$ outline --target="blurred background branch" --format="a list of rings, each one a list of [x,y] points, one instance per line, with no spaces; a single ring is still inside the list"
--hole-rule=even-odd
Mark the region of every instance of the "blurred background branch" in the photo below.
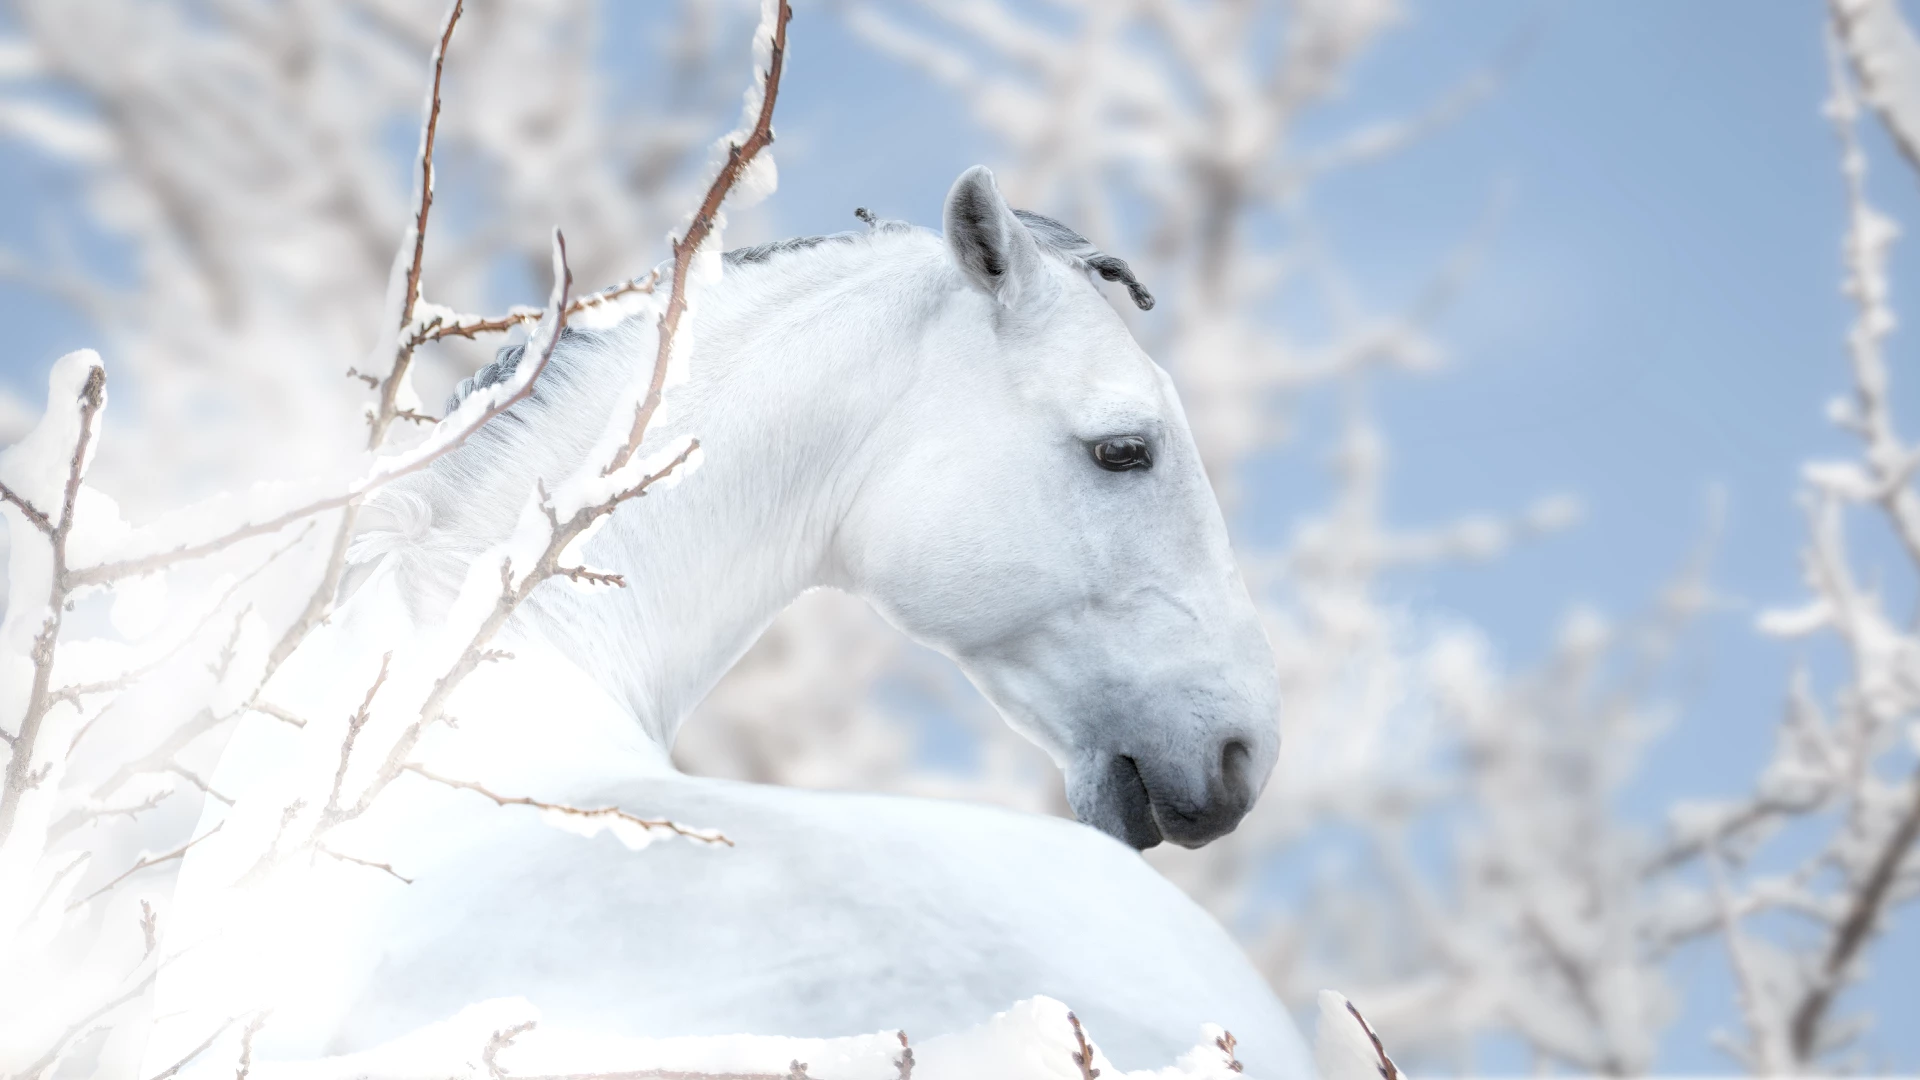
[[[1914,599],[1915,454],[1893,424],[1906,385],[1884,346],[1894,324],[1893,223],[1864,186],[1879,133],[1861,126],[1863,101],[1910,162],[1917,129],[1915,39],[1895,0],[1830,0],[1831,118],[1842,132],[1846,192],[1784,257],[1810,267],[1794,287],[1823,288],[1844,227],[1853,387],[1828,413],[1858,445],[1804,472],[1806,605],[1762,618],[1761,630],[1807,643],[1797,661],[1734,675],[1786,700],[1772,757],[1750,709],[1708,726],[1690,689],[1706,624],[1745,605],[1714,585],[1713,556],[1785,559],[1790,520],[1767,533],[1714,501],[1698,549],[1662,587],[1614,544],[1622,511],[1697,523],[1665,502],[1625,462],[1658,421],[1715,433],[1751,402],[1724,378],[1660,409],[1561,392],[1570,410],[1628,417],[1594,468],[1624,478],[1591,549],[1556,540],[1547,573],[1507,568],[1588,510],[1583,476],[1427,491],[1435,436],[1407,412],[1467,408],[1435,386],[1460,309],[1491,293],[1504,322],[1536,317],[1532,349],[1567,350],[1584,331],[1498,266],[1534,192],[1488,183],[1459,214],[1430,195],[1425,156],[1519,93],[1550,43],[1639,16],[1522,8],[1488,39],[1460,47],[1396,111],[1357,118],[1350,102],[1402,40],[1450,41],[1431,8],[1379,0],[861,0],[817,10],[837,52],[799,53],[791,92],[818,85],[825,104],[785,113],[783,169],[821,171],[844,212],[906,182],[874,167],[870,142],[903,159],[934,138],[987,158],[1014,203],[1054,215],[1131,262],[1162,303],[1149,316],[1118,306],[1179,386],[1265,616],[1285,686],[1283,761],[1253,817],[1212,847],[1150,856],[1247,942],[1276,988],[1304,1010],[1323,985],[1347,991],[1414,1071],[1532,1066],[1624,1075],[1666,1066],[1720,1021],[1740,1065],[1764,1072],[1880,1063],[1845,1049],[1866,1021],[1849,997],[1900,907],[1915,894],[1914,628],[1891,610]],[[368,391],[342,364],[384,338],[382,290],[408,219],[422,66],[441,29],[438,0],[9,0],[0,47],[0,137],[70,180],[72,205],[0,259],[10,285],[78,314],[116,367],[115,427],[88,476],[139,521],[186,498],[274,477],[351,475]],[[423,271],[439,306],[494,312],[545,287],[549,224],[565,226],[574,276],[586,290],[641,279],[700,184],[709,139],[736,110],[748,4],[695,0],[630,9],[593,0],[474,0],[446,70],[440,193]],[[775,624],[688,724],[675,755],[687,770],[770,783],[921,792],[1066,813],[1052,765],[998,722],[950,665],[902,641],[857,600],[813,593]],[[175,714],[152,689],[87,713],[88,739],[152,767],[76,754],[65,849],[94,851],[78,894],[186,841],[223,737],[216,713]],[[76,624],[127,641],[99,679],[136,667],[152,687],[244,685],[289,614],[239,577],[271,552],[267,543],[237,551],[214,607],[159,670],[136,603],[79,609]],[[1504,573],[1570,612],[1548,629],[1485,625],[1445,599]],[[1373,209],[1385,193],[1425,206],[1435,239],[1377,238],[1386,259],[1361,252],[1329,205],[1344,193]],[[491,358],[490,344],[421,327],[415,376],[428,403]],[[878,104],[835,97],[834,66],[873,68],[926,107],[914,133],[878,127]],[[1510,420],[1497,402],[1469,418],[1507,433],[1506,456],[1550,458],[1566,413]],[[1629,570],[1601,582],[1603,599],[1656,594],[1643,615],[1615,620],[1575,603],[1587,580],[1568,573],[1581,551]],[[1753,352],[1728,335],[1692,348],[1730,355],[1743,374],[1786,356],[1825,386],[1838,374],[1825,352]],[[1554,99],[1553,127],[1582,139],[1631,105],[1616,83],[1594,84],[1600,113]],[[777,203],[738,224],[737,241],[823,227],[781,224]],[[319,583],[333,521],[285,557]],[[1670,745],[1735,763],[1675,783]],[[842,161],[820,115],[875,125]],[[1708,936],[1731,947],[1721,984],[1694,986]],[[1813,92],[1785,82],[1793,95],[1762,127],[1812,121]],[[1912,996],[1912,966],[1890,965],[1871,1004]],[[1829,450],[1776,425],[1766,431],[1787,461]],[[1716,8],[1729,51],[1751,9]],[[1803,11],[1793,39],[1817,53],[1823,28]],[[38,409],[0,401],[0,421],[19,431]],[[1830,319],[1793,346],[1822,349],[1839,336]],[[128,935],[141,925],[129,895],[111,917]],[[1812,396],[1789,383],[1790,415],[1812,414]],[[1656,162],[1677,189],[1693,158]],[[1621,356],[1605,387],[1641,379]],[[1505,561],[1459,587],[1464,565]],[[164,895],[164,863],[138,879]],[[1683,66],[1710,66],[1682,40]]]

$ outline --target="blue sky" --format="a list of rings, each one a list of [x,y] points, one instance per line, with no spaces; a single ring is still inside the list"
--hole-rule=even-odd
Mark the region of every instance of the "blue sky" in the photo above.
[[[1517,665],[1536,657],[1559,619],[1576,602],[1627,615],[1644,605],[1701,536],[1710,491],[1725,492],[1726,516],[1714,580],[1729,602],[1693,638],[1675,726],[1650,756],[1629,808],[1645,818],[1677,797],[1742,791],[1767,753],[1794,650],[1752,633],[1754,611],[1801,596],[1795,560],[1804,527],[1793,499],[1798,468],[1808,457],[1850,449],[1821,416],[1824,401],[1847,385],[1842,341],[1850,312],[1839,292],[1842,201],[1835,139],[1819,112],[1826,92],[1821,5],[1814,0],[1443,4],[1411,0],[1411,19],[1360,67],[1348,96],[1307,128],[1306,138],[1416,107],[1498,52],[1517,30],[1538,24],[1535,48],[1497,95],[1456,124],[1398,157],[1351,172],[1313,198],[1319,218],[1361,290],[1382,308],[1408,298],[1481,221],[1497,192],[1504,208],[1477,277],[1437,330],[1451,360],[1443,372],[1391,380],[1378,397],[1394,451],[1392,516],[1411,525],[1444,520],[1463,512],[1513,510],[1550,491],[1580,495],[1589,512],[1578,529],[1527,545],[1496,562],[1395,580],[1396,598],[1420,611],[1470,619]],[[853,205],[932,225],[953,176],[996,152],[946,93],[859,44],[826,12],[803,6],[781,109],[781,187],[770,208],[783,233],[831,232],[851,227]],[[1688,1009],[1663,1049],[1662,1071],[1726,1071],[1731,1063],[1707,1045],[1706,1030],[1734,1022],[1731,988],[1716,951],[1704,948],[1678,963]],[[12,331],[0,378],[25,391],[59,352],[88,340],[84,323],[40,297],[0,283],[0,313]],[[0,146],[0,244],[32,250],[39,218],[62,201],[58,175]],[[1859,999],[1890,1021],[1920,996],[1920,912],[1909,912]],[[1868,133],[1879,205],[1920,231],[1920,189],[1874,130]],[[1896,408],[1920,432],[1920,380],[1911,333],[1892,339]],[[1276,521],[1315,503],[1314,474],[1283,461],[1267,476]],[[1920,1027],[1885,1022],[1867,1045],[1894,1067],[1920,1064]],[[1896,305],[1920,313],[1920,241],[1896,250]],[[1884,539],[1868,533],[1860,549],[1901,581]],[[1490,1064],[1525,1065],[1496,1046]]]
[[[1675,691],[1679,714],[1630,795],[1629,812],[1651,822],[1674,798],[1743,792],[1768,753],[1794,649],[1753,633],[1755,612],[1802,596],[1795,559],[1804,529],[1794,497],[1803,461],[1852,449],[1823,419],[1824,402],[1847,386],[1843,337],[1851,312],[1839,291],[1843,207],[1835,137],[1819,111],[1827,93],[1820,3],[1732,1],[1442,4],[1429,0],[1360,67],[1349,94],[1302,133],[1308,139],[1361,121],[1406,114],[1537,26],[1534,48],[1499,93],[1460,122],[1400,156],[1347,174],[1314,197],[1318,217],[1363,292],[1382,308],[1409,299],[1500,201],[1499,223],[1476,279],[1437,330],[1451,360],[1443,372],[1388,381],[1379,399],[1394,451],[1391,515],[1407,525],[1445,520],[1465,511],[1509,511],[1552,491],[1578,494],[1589,511],[1581,526],[1495,561],[1395,581],[1396,598],[1427,614],[1461,616],[1484,628],[1512,664],[1536,658],[1569,607],[1584,603],[1624,618],[1642,609],[1704,535],[1712,492],[1724,493],[1726,517],[1713,580],[1727,603],[1694,634]],[[838,231],[859,202],[924,223],[937,223],[940,197],[959,170],[995,154],[952,101],[891,61],[868,54],[828,19],[797,24],[798,54],[782,109],[782,188],[775,205],[785,232]],[[1707,1031],[1735,1023],[1732,988],[1716,944],[1690,951],[1675,966],[1686,1010],[1662,1046],[1661,1071],[1728,1071],[1732,1063],[1708,1044]],[[1881,945],[1878,972],[1855,999],[1887,1020],[1909,1013],[1920,986],[1920,934],[1909,911],[1905,929]],[[1880,206],[1920,230],[1915,181],[1872,129],[1873,187]],[[1277,464],[1264,502],[1281,522],[1316,498],[1310,465]],[[1887,1066],[1920,1063],[1920,1029],[1886,1022],[1866,1045]],[[1911,377],[1912,337],[1894,337],[1895,405],[1920,430],[1920,377]],[[1896,302],[1920,311],[1920,254],[1911,242],[1896,249]],[[1863,527],[1862,560],[1901,572],[1883,538]],[[1485,1065],[1526,1068],[1512,1048],[1493,1045]]]

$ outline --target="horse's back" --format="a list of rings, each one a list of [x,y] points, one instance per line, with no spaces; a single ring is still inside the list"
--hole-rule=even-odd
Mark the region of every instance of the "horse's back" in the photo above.
[[[633,852],[609,834],[584,839],[552,828],[533,813],[503,807],[491,827],[443,853],[461,872],[388,889],[377,924],[382,952],[326,1049],[358,1050],[445,1017],[476,999],[524,995],[553,1023],[644,1036],[731,1034],[834,1036],[894,1029],[929,1035],[964,1029],[1024,998],[1045,994],[1074,1006],[1115,1063],[1132,1069],[1167,1064],[1199,1039],[1202,1023],[1220,1023],[1240,1039],[1241,1056],[1258,1076],[1308,1076],[1304,1052],[1286,1012],[1220,925],[1118,842],[1076,823],[963,804],[896,797],[808,792],[683,777],[659,777],[585,793],[576,806],[610,806],[725,832],[734,848],[671,841]]]

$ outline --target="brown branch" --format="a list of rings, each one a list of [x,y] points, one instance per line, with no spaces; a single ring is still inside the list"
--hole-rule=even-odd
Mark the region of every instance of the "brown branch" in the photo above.
[[[233,805],[234,800],[212,788],[209,782],[199,776],[195,772],[176,762],[168,762],[167,770],[187,780],[206,795],[219,801],[229,806]]]
[[[264,1010],[254,1016],[242,1033],[236,1080],[246,1080],[251,1070],[253,1039],[270,1015],[270,1011]]]
[[[172,731],[158,746],[142,757],[123,764],[92,792],[94,798],[106,798],[135,775],[145,772],[164,771],[177,753],[202,735],[218,727],[239,713],[214,714],[210,709],[203,709],[194,719]]]
[[[544,367],[544,359],[516,394],[485,413],[435,452],[413,458],[402,467],[369,476],[345,493],[312,503],[262,522],[246,525],[221,537],[182,546],[163,553],[99,565],[62,575],[67,589],[110,581],[204,556],[249,538],[273,533],[291,523],[335,509],[345,509],[326,574],[304,612],[270,655],[269,672],[275,669],[329,610],[344,562],[345,549],[351,537],[357,503],[376,488],[422,468],[462,444],[475,431],[527,396],[535,378]],[[395,333],[405,334],[417,308],[427,220],[432,200],[433,154],[441,101],[440,89],[446,51],[462,9],[462,0],[453,0],[432,59],[433,73],[420,155],[421,199],[415,218],[412,259],[406,277],[401,319]],[[381,385],[381,403],[373,419],[369,448],[377,451],[398,411],[396,396],[412,354],[411,337],[403,337],[397,346],[393,368]],[[350,368],[348,374],[363,379],[374,378]]]
[[[53,525],[44,513],[33,506],[24,498],[16,493],[4,483],[0,481],[0,499],[15,505],[40,532],[50,535],[53,531]]]
[[[663,831],[702,843],[734,847],[734,842],[719,831],[696,829],[665,818],[644,818],[616,807],[583,808],[540,800],[525,796],[503,796],[478,783],[441,776],[416,763],[407,763],[402,769],[451,788],[476,792],[500,806],[522,806],[584,819],[610,818],[625,821],[651,831]]]
[[[437,317],[422,324],[412,337],[411,344],[416,348],[427,343],[453,337],[476,339],[481,334],[504,333],[519,326],[535,324],[543,314],[537,308],[516,308],[505,315],[494,317],[462,316],[450,321]],[[646,274],[574,299],[564,310],[569,317],[629,294],[646,294],[655,291],[661,272],[657,269]]]
[[[316,848],[321,853],[340,861],[359,865],[384,871],[404,884],[411,885],[414,880],[403,875],[393,868],[391,864],[372,861],[343,853],[322,845]]]
[[[668,464],[598,503],[576,509],[564,523],[542,491],[540,504],[552,526],[544,552],[516,580],[513,559],[502,561],[500,595],[452,666],[432,685],[415,718],[390,747],[384,762],[350,807],[338,805],[339,778],[327,810],[320,815],[301,847],[316,847],[331,828],[364,815],[385,788],[407,770],[420,771],[410,761],[414,747],[429,727],[450,719],[445,710],[454,691],[476,668],[498,655],[487,645],[539,585],[560,572],[559,555],[594,522],[627,501],[644,496],[651,486],[685,464],[700,445],[692,439]],[[744,168],[772,140],[771,119],[783,62],[790,6],[782,0],[773,34],[773,50],[763,89],[762,107],[752,133],[743,144],[730,148],[729,160],[712,183],[685,237],[675,242],[674,294],[660,320],[660,341],[646,399],[639,405],[629,437],[599,475],[612,476],[639,450],[659,400],[679,320],[686,307],[685,288],[693,256],[712,229],[714,216]],[[526,350],[538,358],[513,400],[524,396],[552,356],[574,305],[570,300],[571,274],[566,260],[564,239],[556,228],[553,246],[554,283],[547,305]],[[668,821],[650,822],[611,808],[590,811],[518,798],[511,801],[557,812],[592,816],[615,815],[645,827],[665,829],[693,839],[732,844],[719,834],[707,835]],[[278,839],[249,874],[262,873],[282,855]],[[342,751],[342,776],[351,748]],[[501,801],[476,785],[473,789]]]
[[[151,956],[157,948],[157,915],[148,899],[142,898],[140,902],[142,914],[140,925],[142,931],[144,947],[143,958]]]
[[[305,728],[306,721],[280,706],[256,699],[249,703],[248,708],[252,711],[256,711],[297,728]]]
[[[1216,1038],[1215,1045],[1221,1050],[1228,1060],[1227,1067],[1236,1074],[1244,1071],[1244,1066],[1237,1058],[1236,1052],[1237,1040],[1230,1031],[1223,1031],[1222,1035]]]
[[[1101,1075],[1102,1070],[1093,1066],[1094,1051],[1086,1037],[1082,1026],[1075,1013],[1069,1011],[1068,1017],[1078,1048],[1072,1053],[1073,1063],[1078,1067],[1082,1080],[1094,1080]]]
[[[1384,1080],[1400,1080],[1400,1073],[1386,1052],[1382,1041],[1354,1004],[1350,1000],[1346,1002],[1346,1008],[1365,1033],[1373,1046],[1377,1060],[1377,1067]]]
[[[793,13],[787,0],[780,0],[766,74],[760,111],[753,127],[743,143],[729,147],[728,158],[708,188],[685,233],[673,242],[673,270],[668,301],[660,317],[656,360],[646,396],[637,407],[628,442],[604,470],[607,475],[619,469],[637,452],[660,402],[677,329],[687,306],[687,284],[694,257],[711,232],[716,218],[738,178],[757,155],[774,140],[772,121],[784,65],[787,29]]]
[[[896,1033],[902,1048],[902,1053],[895,1063],[898,1073],[897,1080],[911,1080],[915,1062],[915,1058],[906,1033],[902,1029]]]
[[[358,710],[349,717],[348,727],[340,748],[338,764],[324,813],[328,818],[340,813],[340,798],[350,764],[353,750],[359,734],[370,718],[370,710],[375,696],[388,678],[392,651],[383,654],[381,665]]]
[[[221,830],[224,821],[203,834],[169,851],[156,856],[144,856],[130,868],[86,896],[70,904],[66,909],[70,912],[76,910],[112,889],[135,874],[151,867],[182,858],[192,848]]]
[[[252,538],[267,535],[318,514],[344,508],[351,510],[375,490],[423,469],[464,444],[475,432],[531,395],[535,383],[551,356],[550,348],[539,359],[518,391],[488,408],[446,442],[427,453],[407,457],[405,464],[364,476],[346,491],[285,512],[266,520],[245,525],[217,537],[180,546],[165,552],[110,562],[64,572],[61,580],[69,590],[84,586],[105,584],[126,577],[148,573],[177,563],[197,559]],[[339,556],[329,563],[329,581],[337,585],[337,578],[351,532],[349,521],[344,520],[335,546]],[[332,589],[323,589],[325,601],[330,603]],[[322,620],[310,610],[313,626]],[[555,244],[562,243],[556,230]]]
[[[626,584],[624,576],[617,573],[595,571],[582,567],[557,567],[555,571],[556,576],[564,576],[577,583],[600,584],[624,588]]]
[[[76,700],[80,697],[122,690],[155,671],[180,653],[210,626],[228,602],[243,588],[289,551],[298,546],[312,531],[314,524],[310,522],[306,529],[233,583],[210,607],[198,623],[170,648],[144,665],[131,669],[112,679],[64,687],[54,693],[55,697]],[[241,623],[236,620],[234,632],[223,652],[222,668],[230,664]],[[92,724],[91,719],[69,746],[69,756]],[[216,678],[224,678],[223,671],[215,671]]]
[[[53,874],[30,910],[36,912],[45,908],[50,900],[58,893],[61,885],[69,876],[89,863],[91,859],[91,852],[82,851],[77,853],[63,866]]]
[[[545,575],[531,572],[517,588],[513,585],[510,561],[502,566],[502,596],[452,668],[434,683],[415,721],[401,734],[374,779],[350,808],[333,807],[322,815],[307,843],[316,843],[331,827],[362,815],[381,791],[400,774],[419,738],[428,727],[445,719],[445,705],[458,684],[482,663],[494,658],[486,648],[494,633],[503,627],[519,603]],[[529,352],[535,355],[533,370],[514,399],[522,398],[551,359],[565,326],[565,313],[571,281],[562,233],[554,230],[552,253],[554,280],[542,326],[548,331],[536,330]],[[549,572],[561,549],[550,543],[541,563]],[[343,770],[347,747],[343,749]]]
[[[88,810],[78,810],[49,828],[49,843],[87,824],[121,816],[131,819],[157,807],[174,793],[169,790],[159,790],[137,803],[118,807],[98,807]]]
[[[209,1048],[223,1034],[239,1020],[239,1015],[228,1019],[216,1029],[201,1043],[172,1065],[153,1076],[150,1080],[169,1080]]]
[[[1920,769],[1913,774],[1907,808],[1876,857],[1864,883],[1854,895],[1844,917],[1840,920],[1814,986],[1795,1008],[1791,1024],[1792,1045],[1796,1060],[1805,1063],[1817,1052],[1821,1023],[1863,946],[1872,937],[1899,874],[1902,861],[1920,837]]]
[[[150,969],[140,981],[131,986],[119,995],[107,1001],[66,1029],[45,1052],[42,1056],[14,1076],[36,1080],[58,1060],[60,1054],[82,1031],[89,1030],[95,1021],[144,994],[156,979],[156,971]]]
[[[482,1055],[482,1062],[493,1080],[504,1080],[508,1075],[504,1069],[498,1065],[496,1058],[500,1051],[510,1047],[518,1036],[537,1027],[536,1021],[527,1021],[512,1027],[494,1032]]]
[[[4,776],[0,781],[0,844],[11,835],[21,800],[35,781],[32,766],[43,721],[55,702],[49,691],[56,644],[70,587],[66,582],[67,539],[72,529],[77,496],[85,471],[88,450],[93,442],[95,421],[104,403],[105,372],[101,366],[91,368],[79,392],[80,431],[70,457],[59,519],[44,531],[52,551],[51,584],[46,602],[48,614],[30,649],[33,675],[19,731],[12,733],[12,748]],[[24,507],[26,502],[13,495],[16,505]],[[24,537],[16,537],[14,543],[26,542]],[[15,602],[29,602],[23,596]]]
[[[785,1073],[720,1073],[659,1069],[623,1070],[610,1072],[521,1077],[514,1080],[807,1080],[806,1064],[794,1059]],[[513,1076],[497,1061],[499,1053],[511,1047],[519,1036],[536,1028],[538,1022],[530,1020],[493,1033],[482,1053],[481,1060],[491,1080],[509,1080]],[[909,1049],[906,1053],[910,1072],[911,1054]],[[909,1074],[902,1072],[903,1079]]]
[[[233,628],[216,661],[208,664],[207,669],[218,683],[224,682],[229,671],[233,660],[237,655],[238,641],[244,625],[244,619],[251,609],[251,604],[236,615]]]
[[[1816,810],[1828,800],[1828,793],[1823,789],[1804,799],[1789,799],[1770,796],[1755,798],[1736,813],[1717,823],[1703,835],[1669,845],[1646,863],[1641,872],[1643,878],[1650,878],[1689,863],[1704,854],[1709,847],[1717,847],[1737,839],[1741,834],[1780,818],[1804,814]]]
[[[287,629],[271,651],[260,682],[261,687],[314,628],[321,624],[331,610],[345,566],[346,554],[357,523],[358,504],[350,504],[343,510],[322,576],[301,613]]]
[[[427,225],[433,201],[434,179],[434,153],[442,102],[441,89],[446,53],[456,25],[463,11],[463,0],[453,0],[444,19],[442,30],[431,60],[433,74],[417,164],[419,188],[419,200],[412,231],[412,255],[405,279],[405,291],[398,323],[391,331],[399,336],[390,371],[381,383],[379,405],[372,421],[367,448],[378,451],[399,411],[397,407],[398,394],[408,372],[414,351],[411,335],[407,334],[420,300]]]

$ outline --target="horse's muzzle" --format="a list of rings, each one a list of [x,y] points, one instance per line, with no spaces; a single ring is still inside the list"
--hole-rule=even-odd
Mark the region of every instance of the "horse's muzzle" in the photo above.
[[[1151,848],[1164,840],[1195,849],[1231,831],[1251,808],[1266,777],[1246,739],[1233,736],[1222,742],[1217,753],[1209,755],[1205,767],[1193,770],[1147,764],[1144,768],[1136,756],[1112,754],[1069,777],[1069,801],[1078,819],[1138,849]]]

